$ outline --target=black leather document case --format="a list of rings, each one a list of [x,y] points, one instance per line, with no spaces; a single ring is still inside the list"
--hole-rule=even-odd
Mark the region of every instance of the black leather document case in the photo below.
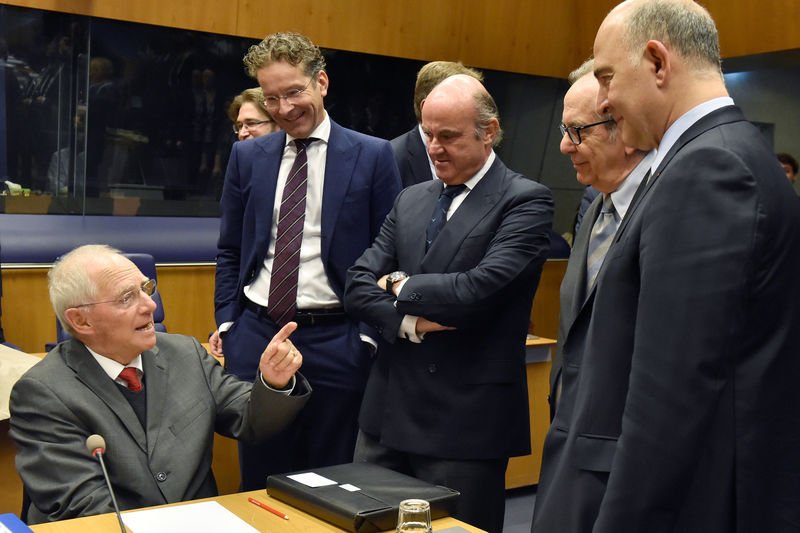
[[[449,516],[455,507],[455,502],[459,495],[457,491],[425,482],[370,463],[350,463],[279,475],[270,475],[267,479],[267,494],[310,514],[354,533],[369,533],[395,529],[399,504],[402,500],[416,498],[427,500],[431,505],[431,519]],[[287,477],[304,472],[313,472],[337,483],[328,486],[311,487]],[[351,489],[343,488],[342,484]]]

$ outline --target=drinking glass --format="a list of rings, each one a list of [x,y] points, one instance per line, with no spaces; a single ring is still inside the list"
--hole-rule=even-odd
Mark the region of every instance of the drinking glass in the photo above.
[[[397,533],[432,533],[429,501],[418,499],[408,499],[402,501],[399,506],[397,529]]]

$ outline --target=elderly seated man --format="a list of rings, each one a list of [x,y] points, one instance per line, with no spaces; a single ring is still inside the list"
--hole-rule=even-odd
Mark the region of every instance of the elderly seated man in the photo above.
[[[265,344],[254,384],[224,373],[221,365],[192,337],[156,332],[153,327],[154,281],[146,278],[131,261],[112,248],[97,244],[78,247],[58,261],[48,275],[51,303],[63,327],[74,337],[58,345],[19,380],[12,390],[10,432],[18,450],[16,465],[32,502],[28,514],[30,524],[114,511],[99,463],[87,451],[85,443],[89,435],[100,434],[107,442],[106,466],[121,510],[157,505],[217,495],[217,487],[211,470],[213,433],[253,442],[262,440],[284,427],[300,411],[310,395],[310,385],[298,372],[303,358],[287,338],[297,325],[291,322]]]

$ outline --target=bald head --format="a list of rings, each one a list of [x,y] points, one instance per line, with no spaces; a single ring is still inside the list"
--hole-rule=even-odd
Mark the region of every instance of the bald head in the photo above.
[[[698,72],[709,71],[721,75],[719,41],[718,34],[714,21],[707,10],[692,0],[629,0],[620,4],[611,10],[603,24],[618,24],[622,30],[622,42],[636,66],[639,62],[648,41],[654,40],[662,43],[674,53],[680,56],[690,68]]]
[[[497,108],[492,98],[480,82],[471,76],[457,75],[446,79],[434,88],[422,105],[422,128],[427,138],[428,152],[435,167],[437,176],[448,185],[454,185],[466,182],[480,170],[491,153],[493,145],[499,142],[500,131]]]
[[[615,7],[601,24],[594,42],[594,72],[600,84],[596,107],[599,113],[611,113],[616,121],[625,144],[644,150],[657,147],[668,127],[689,110],[706,101],[727,95],[719,64],[719,50],[717,30],[708,12],[696,3],[686,0],[630,0]]]
[[[464,74],[475,78],[479,81],[483,82],[483,75],[480,71],[464,66],[461,62],[441,61],[434,61],[426,64],[420,69],[417,75],[414,94],[414,111],[417,122],[421,122],[421,103],[428,95],[433,88],[447,78],[459,74]]]

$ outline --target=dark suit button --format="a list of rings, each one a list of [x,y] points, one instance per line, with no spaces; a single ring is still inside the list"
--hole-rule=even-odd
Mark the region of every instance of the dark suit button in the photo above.
[[[159,472],[156,474],[156,478],[159,482],[163,482],[166,481],[168,476],[167,475],[165,472]]]
[[[433,373],[437,372],[437,365],[434,363],[429,363],[428,368],[429,373],[433,374]]]

